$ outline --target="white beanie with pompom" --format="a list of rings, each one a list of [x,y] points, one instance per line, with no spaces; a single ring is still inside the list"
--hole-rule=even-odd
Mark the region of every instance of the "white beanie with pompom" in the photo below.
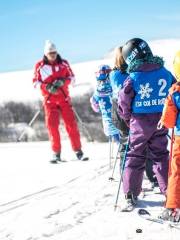
[[[53,52],[57,52],[57,49],[55,44],[49,40],[46,40],[44,50],[44,54],[46,57],[48,53]]]

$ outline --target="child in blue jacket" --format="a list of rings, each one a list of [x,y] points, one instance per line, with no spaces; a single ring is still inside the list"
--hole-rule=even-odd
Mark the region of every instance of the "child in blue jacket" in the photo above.
[[[129,132],[129,128],[123,119],[119,116],[118,111],[118,98],[119,92],[122,88],[125,80],[127,79],[128,75],[126,69],[127,71],[127,64],[126,64],[122,55],[122,47],[118,47],[115,51],[114,67],[109,76],[110,82],[112,89],[113,94],[112,95],[112,119],[115,126],[119,129],[121,137],[121,141],[120,154],[121,164],[124,157],[127,141]]]
[[[90,100],[91,104],[92,107],[95,112],[99,112],[103,115],[102,116],[103,127],[105,135],[117,142],[121,141],[120,140],[120,133],[119,129],[117,129],[113,123],[112,118],[112,93],[113,95],[112,89],[109,78],[109,75],[111,71],[111,68],[107,65],[101,65],[96,73],[97,85],[96,89],[93,95]]]

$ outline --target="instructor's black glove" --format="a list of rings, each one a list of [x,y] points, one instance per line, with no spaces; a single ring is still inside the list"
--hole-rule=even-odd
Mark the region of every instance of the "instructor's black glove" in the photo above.
[[[56,93],[58,89],[64,85],[65,79],[58,79],[56,80],[52,83],[47,84],[46,88],[49,93],[54,94]]]

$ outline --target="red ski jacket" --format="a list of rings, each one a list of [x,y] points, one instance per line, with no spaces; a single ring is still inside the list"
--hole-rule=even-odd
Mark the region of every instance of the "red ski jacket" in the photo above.
[[[50,93],[46,90],[47,84],[52,83],[58,79],[65,79],[65,82],[63,86],[58,89],[56,93],[51,95],[50,99],[53,101],[53,100],[57,101],[58,100],[64,100],[65,97],[69,97],[69,91],[68,87],[70,83],[74,77],[74,74],[69,64],[66,60],[62,60],[62,62],[61,63],[55,62],[52,64],[47,63],[43,60],[40,60],[35,66],[34,76],[33,81],[35,88],[39,85],[43,96],[45,97],[45,99],[49,97]]]

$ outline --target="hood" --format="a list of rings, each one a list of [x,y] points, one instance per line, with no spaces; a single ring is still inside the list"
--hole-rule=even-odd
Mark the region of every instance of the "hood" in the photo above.
[[[143,59],[139,59],[132,62],[128,67],[128,72],[130,73],[140,71],[150,71],[158,69],[164,66],[164,62],[163,58],[162,58],[158,56],[151,56]]]

